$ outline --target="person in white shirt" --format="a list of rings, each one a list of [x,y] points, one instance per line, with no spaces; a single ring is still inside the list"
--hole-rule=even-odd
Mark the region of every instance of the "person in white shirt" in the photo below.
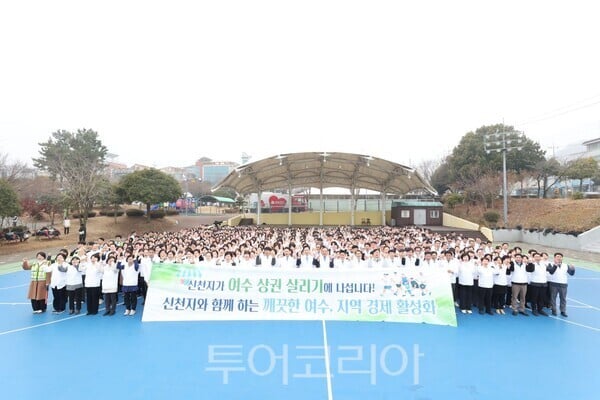
[[[491,302],[494,283],[494,276],[498,274],[492,263],[490,263],[490,256],[485,256],[480,260],[480,264],[477,268],[477,271],[479,279],[478,286],[478,304],[479,314],[483,314],[484,312],[490,315],[494,315],[495,314],[491,311],[492,301]]]
[[[103,275],[101,284],[104,297],[105,307],[105,312],[102,316],[111,316],[115,314],[118,288],[118,284],[119,272],[116,267],[116,260],[114,254],[109,254],[105,262],[101,264],[102,271]]]
[[[496,311],[497,314],[504,314],[504,308],[506,301],[506,291],[508,283],[508,275],[510,271],[511,260],[509,254],[502,257],[496,256],[494,259],[494,266],[498,273],[499,274],[494,275],[494,284],[492,296],[492,306]]]
[[[339,250],[336,257],[333,262],[334,266],[334,268],[345,269],[349,269],[353,268],[353,266],[351,262],[348,258],[348,254],[346,250]]]
[[[292,256],[290,247],[285,247],[283,250],[283,256],[279,257],[276,264],[280,267],[286,269],[291,269],[296,268],[296,262],[297,262],[296,258]]]
[[[300,254],[296,260],[296,267],[299,268],[314,268],[314,262],[313,264],[314,259],[312,253],[311,255],[310,247],[307,245],[303,246],[303,247],[301,255]]]
[[[83,283],[82,274],[79,268],[80,266],[80,259],[77,255],[71,258],[71,263],[67,266],[66,281],[66,285],[69,308],[69,314],[79,314],[81,309],[83,289]]]
[[[46,267],[46,272],[51,274],[50,285],[53,295],[53,314],[60,314],[65,311],[67,299],[66,278],[66,273],[69,265],[65,260],[65,255],[62,253],[58,253],[53,264]]]
[[[143,297],[143,303],[144,305],[146,300],[147,294],[147,289],[148,289],[152,271],[153,263],[153,255],[154,251],[151,249],[145,249],[142,254],[142,256],[140,259],[140,268],[143,272],[144,276],[144,281],[145,289],[142,293]]]
[[[471,308],[473,303],[473,285],[475,270],[475,266],[473,263],[469,254],[463,253],[460,258],[458,269],[459,293],[461,313],[467,313],[471,314],[472,312]]]
[[[329,254],[329,250],[325,247],[320,248],[320,253],[318,257],[316,257],[316,263],[315,267],[318,268],[333,268],[333,261]]]
[[[135,315],[137,304],[137,297],[139,268],[139,264],[137,260],[135,260],[132,254],[127,253],[125,259],[126,261],[124,265],[120,260],[117,265],[117,269],[121,270],[123,282],[122,290],[124,294],[124,299],[126,311],[125,311],[124,315]]]
[[[520,253],[516,253],[514,257],[514,261],[510,267],[512,287],[512,294],[511,305],[513,310],[512,314],[515,316],[519,314],[526,316],[528,316],[525,310],[525,305],[528,281],[527,269],[531,269],[523,262],[523,258]]]
[[[254,261],[251,257],[251,252],[248,250],[244,250],[244,251],[238,263],[237,262],[238,268],[242,268],[246,269],[253,268],[255,265]]]
[[[548,267],[548,272],[549,274],[548,279],[550,290],[550,300],[552,315],[557,316],[556,303],[557,294],[560,299],[560,308],[561,316],[568,317],[566,310],[566,305],[568,281],[568,275],[573,276],[575,273],[575,268],[572,264],[565,267],[562,263],[563,259],[563,254],[558,252],[554,254],[554,263]]]
[[[368,268],[371,269],[382,269],[384,266],[384,261],[381,257],[380,249],[376,248],[375,249],[371,251],[371,256],[368,262]]]
[[[530,275],[530,281],[528,287],[528,294],[530,294],[530,302],[532,310],[532,314],[536,316],[540,315],[547,316],[549,315],[543,310],[546,302],[547,278],[547,270],[548,265],[542,262],[541,254],[537,253],[533,253],[533,263],[529,266],[534,268]]]
[[[438,262],[438,266],[447,274],[447,278],[451,285],[453,299],[455,306],[459,306],[458,301],[459,299],[457,286],[458,268],[458,260],[455,259],[453,251],[448,250],[444,252],[444,257]]]
[[[102,272],[100,262],[100,254],[96,252],[88,256],[89,261],[80,265],[80,270],[86,274],[86,278],[84,283],[86,290],[86,297],[87,315],[95,315],[98,313],[99,299],[101,291],[100,289],[102,276]]]

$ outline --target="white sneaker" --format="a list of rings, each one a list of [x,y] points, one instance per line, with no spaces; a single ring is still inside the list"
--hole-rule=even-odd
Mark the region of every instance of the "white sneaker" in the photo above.
[[[468,315],[469,314],[472,314],[472,310],[467,310]]]
[[[103,299],[99,299],[99,303],[100,305],[104,303],[104,300]]]
[[[136,311],[137,310],[131,310],[129,314],[131,316],[135,315]]]
[[[127,309],[124,313],[125,317],[126,316],[130,315],[130,311],[128,310]]]

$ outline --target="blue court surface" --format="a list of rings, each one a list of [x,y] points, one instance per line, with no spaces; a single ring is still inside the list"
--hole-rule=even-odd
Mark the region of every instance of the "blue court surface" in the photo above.
[[[600,392],[597,370],[600,354],[600,273],[580,268],[569,284],[568,318],[501,315],[458,314],[458,327],[391,323],[305,321],[301,322],[258,321],[254,322],[219,322],[141,323],[142,306],[134,317],[124,316],[122,304],[117,308],[118,314],[112,317],[77,315],[33,314],[26,296],[29,274],[23,271],[0,275],[0,371],[3,399],[114,399],[183,399],[187,398],[250,399],[495,399],[519,398],[540,399],[597,399]]]

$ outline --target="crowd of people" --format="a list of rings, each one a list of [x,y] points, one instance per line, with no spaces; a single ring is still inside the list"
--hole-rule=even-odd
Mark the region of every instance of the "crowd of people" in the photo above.
[[[562,253],[550,255],[532,249],[525,253],[520,247],[509,248],[508,242],[495,246],[490,242],[449,233],[442,234],[415,227],[284,227],[219,227],[211,225],[174,232],[132,232],[126,239],[119,236],[111,240],[100,238],[93,242],[82,242],[72,250],[64,249],[54,256],[38,252],[34,261],[23,259],[23,269],[30,271],[31,281],[28,294],[34,313],[45,313],[49,290],[53,296],[53,313],[62,314],[68,308],[70,314],[79,314],[85,301],[88,316],[98,314],[99,303],[105,302],[105,316],[115,315],[119,292],[124,295],[125,315],[135,315],[139,296],[145,299],[152,268],[161,263],[179,263],[228,268],[282,268],[287,269],[330,268],[340,270],[362,269],[373,270],[410,268],[443,274],[451,285],[455,303],[462,313],[471,314],[474,307],[481,314],[504,314],[508,306],[514,315],[529,316],[526,307],[536,316],[549,316],[545,309],[557,316],[556,299],[560,298],[559,311],[563,317],[567,317],[566,304],[568,277],[575,274],[575,266],[563,264]]]

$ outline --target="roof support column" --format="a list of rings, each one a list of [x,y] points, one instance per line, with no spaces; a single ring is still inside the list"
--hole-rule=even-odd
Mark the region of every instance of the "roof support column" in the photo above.
[[[386,226],[386,205],[385,207],[386,201],[386,197],[385,188],[381,193],[381,216],[382,226]]]
[[[257,193],[258,197],[257,204],[257,225],[260,225],[261,223],[261,203],[262,191],[259,187],[259,189]]]
[[[292,187],[291,182],[288,177],[288,190],[289,196],[288,215],[288,226],[291,226],[292,224],[292,208],[293,204],[292,191]]]
[[[321,180],[320,189],[320,212],[319,225],[322,226],[323,224],[323,210],[324,206],[323,197],[323,183]]]
[[[355,187],[353,186],[352,185],[351,192],[350,206],[351,210],[350,221],[350,225],[353,226],[355,225],[355,200],[356,202],[355,195]]]

